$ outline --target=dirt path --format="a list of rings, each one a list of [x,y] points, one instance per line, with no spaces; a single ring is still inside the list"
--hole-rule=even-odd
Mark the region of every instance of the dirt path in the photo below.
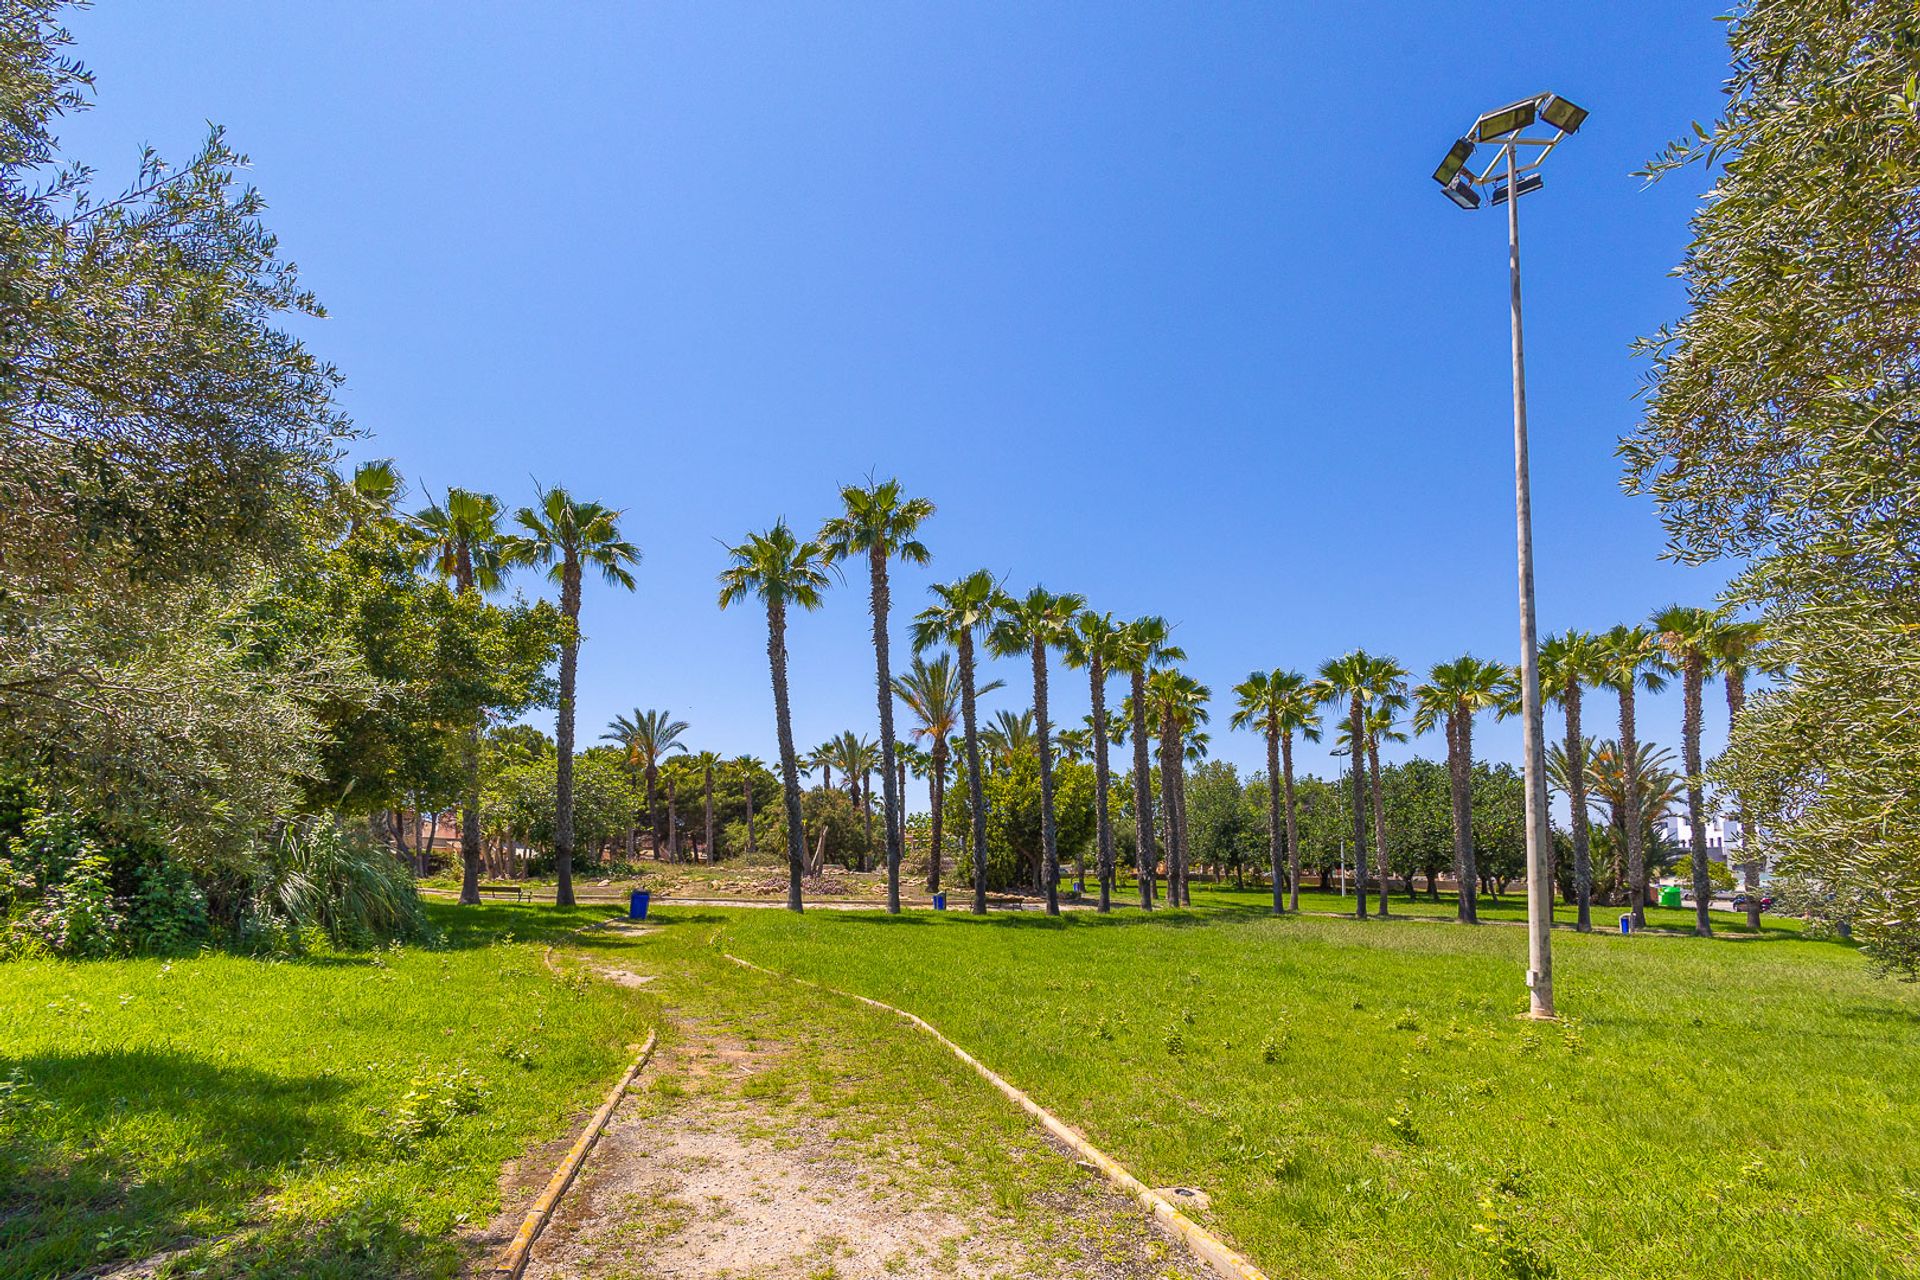
[[[872,1044],[772,1016],[695,1013],[678,1009],[663,1047],[611,1122],[532,1252],[529,1280],[676,1280],[685,1276],[735,1280],[840,1280],[882,1276],[979,1278],[1069,1275],[1124,1280],[1208,1275],[1135,1205],[1028,1124],[1007,1121],[1005,1100],[955,1072],[928,1079],[870,1067]],[[527,1198],[509,1189],[497,1235]],[[990,1122],[968,1123],[971,1108],[996,1108]]]

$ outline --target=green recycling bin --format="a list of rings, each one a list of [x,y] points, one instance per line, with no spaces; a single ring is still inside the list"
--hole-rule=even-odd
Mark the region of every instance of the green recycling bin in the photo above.
[[[1679,908],[1683,906],[1684,890],[1679,884],[1662,887],[1659,894],[1659,905],[1668,908]]]

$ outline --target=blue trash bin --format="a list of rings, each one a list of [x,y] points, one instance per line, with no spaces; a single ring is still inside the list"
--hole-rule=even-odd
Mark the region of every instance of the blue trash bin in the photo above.
[[[946,910],[946,894],[943,892],[938,892],[932,895],[932,902],[933,910],[942,912]]]
[[[1632,918],[1630,913],[1621,915],[1619,921],[1620,932],[1624,935],[1630,934],[1632,929]]]
[[[647,916],[650,902],[650,891],[644,890],[633,890],[630,895],[629,920],[645,920]]]

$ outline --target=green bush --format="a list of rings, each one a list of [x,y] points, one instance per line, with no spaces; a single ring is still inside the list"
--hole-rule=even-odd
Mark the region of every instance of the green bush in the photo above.
[[[410,872],[393,854],[361,836],[347,834],[329,817],[308,817],[288,823],[266,855],[266,864],[251,888],[253,927],[271,939],[285,930],[318,929],[336,946],[362,947],[388,939],[418,940],[431,936],[431,930]]]

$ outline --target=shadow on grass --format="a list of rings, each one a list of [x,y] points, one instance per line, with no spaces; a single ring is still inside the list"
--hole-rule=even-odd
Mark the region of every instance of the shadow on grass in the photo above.
[[[1192,928],[1271,917],[1270,908],[1234,905],[1174,909],[1161,907],[1146,913],[1136,907],[1118,908],[1106,915],[1090,910],[1063,911],[1058,917],[1036,910],[990,910],[984,917],[963,909],[937,913],[920,911],[891,915],[882,912],[824,911],[813,914],[833,920],[833,924],[883,928],[928,926],[942,923],[950,927],[985,927],[1032,930],[1058,930],[1078,928],[1127,928],[1131,927]]]
[[[0,1058],[0,1071],[19,1080],[0,1116],[0,1276],[63,1275],[115,1259],[143,1257],[213,1223],[247,1216],[247,1206],[296,1163],[334,1158],[364,1148],[366,1137],[322,1123],[318,1113],[348,1085],[319,1075],[283,1077],[215,1063],[177,1050],[141,1049],[68,1054],[54,1053]],[[167,1147],[181,1152],[179,1160],[156,1164],[112,1143],[113,1130],[122,1125],[171,1131]]]

